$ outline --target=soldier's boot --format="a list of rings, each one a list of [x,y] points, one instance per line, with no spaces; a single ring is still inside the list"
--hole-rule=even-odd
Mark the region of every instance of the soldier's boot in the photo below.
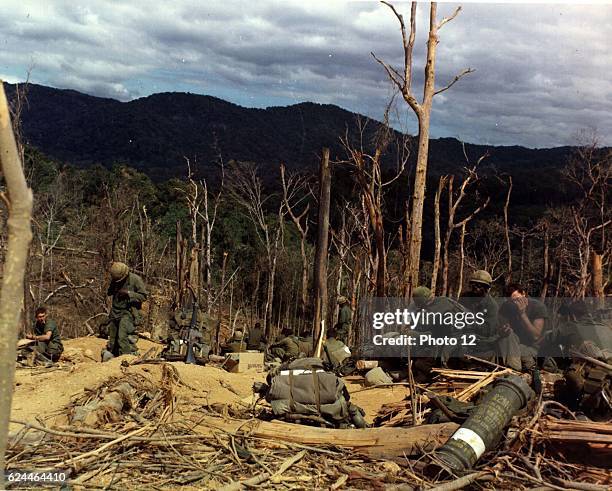
[[[349,402],[349,414],[351,418],[352,424],[357,428],[366,428],[367,424],[364,418],[364,410],[359,407]]]

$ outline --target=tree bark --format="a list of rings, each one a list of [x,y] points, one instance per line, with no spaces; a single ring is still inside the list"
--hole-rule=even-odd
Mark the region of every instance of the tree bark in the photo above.
[[[9,109],[4,90],[3,82],[0,80],[0,162],[6,184],[10,206],[8,212],[8,242],[3,271],[2,285],[0,295],[0,487],[4,488],[5,455],[7,442],[12,400],[18,327],[24,288],[24,275],[30,242],[32,238],[31,221],[33,198],[32,193],[27,184],[18,152],[11,124]]]
[[[604,301],[603,271],[602,255],[595,251],[592,251],[592,280],[593,296],[595,297],[598,308],[603,308],[605,306]]]
[[[431,282],[431,290],[435,296],[436,291],[438,274],[440,266],[441,244],[440,221],[440,198],[443,190],[446,184],[447,176],[441,176],[439,182],[438,189],[435,196],[434,205],[434,215],[435,248],[434,255],[433,268]]]
[[[328,251],[329,229],[329,220],[331,185],[331,175],[329,159],[329,149],[324,147],[320,167],[319,183],[320,187],[317,240],[314,269],[314,285],[315,289],[314,296],[313,341],[315,348],[321,328],[321,323],[326,321],[327,313],[327,267]]]

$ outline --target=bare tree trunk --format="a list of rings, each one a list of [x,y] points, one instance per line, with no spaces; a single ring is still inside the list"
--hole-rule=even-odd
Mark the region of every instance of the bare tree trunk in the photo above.
[[[440,198],[443,190],[446,184],[447,176],[441,176],[439,182],[438,188],[434,200],[434,222],[435,244],[433,267],[431,282],[431,290],[435,296],[436,291],[438,274],[440,266],[441,244],[440,221]]]
[[[404,69],[401,73],[373,55],[378,62],[384,67],[389,77],[401,92],[404,99],[411,108],[417,117],[419,130],[416,165],[412,200],[411,229],[409,253],[409,274],[407,288],[407,293],[411,296],[412,289],[419,283],[421,243],[422,245],[422,225],[428,158],[430,118],[433,96],[447,90],[463,76],[471,72],[471,69],[465,69],[459,74],[444,88],[435,91],[435,73],[436,47],[439,41],[438,32],[442,26],[453,19],[460,11],[460,7],[448,18],[443,19],[438,25],[436,21],[437,5],[434,1],[430,3],[429,30],[427,45],[427,56],[425,70],[425,77],[422,102],[419,102],[413,95],[411,87],[413,50],[416,31],[416,2],[412,2],[409,34],[407,34],[403,18],[390,3],[383,2],[392,10],[400,23],[404,52]]]
[[[593,250],[592,255],[592,281],[593,295],[596,300],[598,308],[602,308],[605,306],[604,299],[603,272],[602,259],[602,255]]]
[[[223,294],[225,287],[225,280],[226,266],[228,254],[227,252],[223,252],[223,257],[221,279],[221,286],[220,291],[218,297],[217,324],[216,329],[215,340],[214,353],[219,355],[220,349],[220,334],[222,323]]]
[[[181,224],[180,220],[177,220],[176,225],[176,251],[175,262],[177,283],[176,300],[175,298],[176,306],[179,307],[182,305],[182,301],[184,284],[184,266],[182,262],[183,252],[182,250],[183,246]]]
[[[543,257],[543,281],[541,290],[540,295],[541,300],[545,299],[547,294],[549,285],[551,278],[551,268],[549,256],[549,231],[548,226],[545,225],[544,232]]]
[[[459,298],[461,295],[463,283],[464,268],[465,258],[465,252],[464,247],[466,226],[467,222],[464,222],[461,227],[460,240],[460,258],[459,275],[458,280],[456,297]]]
[[[509,184],[505,202],[504,207],[504,230],[505,234],[506,244],[508,259],[508,272],[507,276],[506,283],[507,284],[511,283],[512,279],[512,254],[509,231],[509,216],[508,218],[510,200],[513,184],[512,176],[509,176]]]
[[[329,159],[329,149],[324,147],[320,167],[319,184],[320,188],[317,239],[314,269],[314,309],[313,332],[313,341],[315,349],[321,327],[321,323],[326,321],[327,311],[327,267],[329,232],[329,219],[331,184],[331,175]]]
[[[8,104],[5,96],[3,84],[0,80],[0,161],[10,203],[8,221],[8,244],[5,258],[0,296],[0,487],[5,488],[5,460],[12,400],[17,340],[17,328],[19,324],[20,306],[23,298],[24,276],[29,247],[32,238],[31,223],[33,196],[26,182],[12,129]]]

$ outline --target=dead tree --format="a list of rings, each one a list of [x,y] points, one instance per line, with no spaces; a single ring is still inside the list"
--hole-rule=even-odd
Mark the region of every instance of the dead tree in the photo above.
[[[12,128],[8,105],[2,81],[0,81],[0,162],[7,193],[2,195],[8,209],[8,244],[3,269],[2,285],[0,293],[0,487],[5,488],[5,458],[12,401],[17,339],[17,333],[24,288],[24,275],[32,233],[30,224],[33,202],[32,193],[27,184]]]
[[[386,296],[386,257],[385,234],[383,219],[383,190],[399,178],[403,172],[409,155],[406,138],[400,143],[398,152],[399,158],[396,174],[387,180],[383,179],[381,160],[385,154],[393,139],[392,133],[388,124],[388,115],[390,106],[388,106],[385,115],[384,122],[376,136],[374,152],[369,153],[364,150],[363,137],[365,126],[359,120],[361,143],[358,149],[350,144],[348,134],[341,140],[349,158],[348,162],[354,169],[354,177],[358,185],[361,196],[366,209],[369,222],[374,238],[376,256],[375,285],[376,283],[375,296],[380,297]]]
[[[306,176],[294,174],[286,176],[285,164],[281,164],[280,168],[283,191],[283,200],[288,214],[297,229],[300,236],[300,251],[302,263],[301,298],[300,309],[303,320],[306,316],[308,304],[308,291],[309,261],[306,247],[309,224],[309,220],[310,203],[306,203],[300,214],[296,210],[308,197],[306,191],[308,179]]]
[[[579,194],[579,200],[571,207],[573,222],[573,230],[577,239],[579,296],[583,297],[587,294],[590,267],[593,268],[592,273],[593,280],[603,278],[603,272],[604,264],[608,262],[611,254],[607,232],[612,221],[612,214],[610,210],[608,192],[612,179],[612,149],[599,149],[596,135],[587,135],[585,143],[579,147],[564,170],[564,176],[572,184]],[[605,286],[602,279],[601,284],[593,284],[592,292],[595,296],[602,297]]]
[[[275,220],[271,220],[265,209],[266,204],[273,195],[263,196],[263,184],[257,174],[257,169],[254,165],[235,163],[227,177],[227,185],[228,193],[253,224],[257,237],[264,248],[268,275],[266,298],[263,315],[264,329],[267,335],[270,328],[277,262],[282,246],[282,237],[286,208],[282,199],[276,215]]]
[[[437,279],[440,267],[441,245],[440,216],[440,199],[443,191],[449,180],[449,176],[441,176],[439,180],[438,188],[435,195],[434,202],[434,228],[435,244],[433,265],[430,289],[435,294],[437,286]]]
[[[327,307],[328,303],[327,288],[327,270],[328,254],[329,232],[329,217],[331,193],[331,173],[328,148],[324,148],[320,165],[319,182],[319,208],[318,215],[317,238],[314,267],[314,298],[313,341],[315,350],[322,326],[327,319]]]
[[[462,220],[457,220],[456,216],[458,209],[466,195],[466,189],[472,184],[476,183],[479,179],[476,170],[479,163],[487,156],[483,154],[472,168],[465,168],[466,176],[463,181],[456,196],[453,189],[454,176],[450,176],[448,182],[448,218],[444,242],[442,281],[442,295],[446,295],[449,287],[448,283],[449,261],[450,246],[452,235],[455,229],[464,227],[470,221],[481,211],[489,205],[490,198],[488,197]]]
[[[384,2],[394,13],[400,24],[404,55],[404,66],[401,72],[372,54],[375,59],[384,67],[389,78],[399,90],[405,101],[415,113],[418,123],[418,148],[412,200],[409,258],[410,266],[408,272],[408,293],[419,283],[420,259],[422,236],[422,226],[428,158],[430,119],[433,97],[447,90],[465,75],[474,71],[469,68],[465,69],[443,88],[436,90],[435,85],[435,74],[436,48],[439,41],[438,32],[445,24],[455,18],[462,8],[457,8],[452,15],[437,22],[437,2],[430,3],[429,28],[423,97],[419,103],[412,89],[413,51],[416,32],[416,2],[411,3],[410,29],[408,34],[403,17],[390,3]]]

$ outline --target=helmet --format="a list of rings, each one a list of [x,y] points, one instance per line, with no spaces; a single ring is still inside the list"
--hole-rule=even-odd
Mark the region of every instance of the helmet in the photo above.
[[[420,286],[416,288],[412,292],[414,303],[420,308],[425,307],[427,304],[429,299],[433,298],[433,293],[428,287],[424,286]]]
[[[483,270],[477,270],[472,273],[469,281],[473,283],[479,283],[484,284],[489,287],[491,287],[493,280],[491,276],[487,271]]]
[[[243,339],[243,332],[239,330],[236,330],[233,335],[234,339],[239,341]]]
[[[432,292],[428,287],[424,286],[418,286],[413,292],[413,297],[414,299],[418,299],[427,300],[433,296]]]
[[[129,272],[129,267],[125,263],[119,262],[113,262],[110,269],[110,276],[113,281],[118,281],[122,280],[128,276]]]
[[[343,296],[339,296],[338,298],[337,296],[337,302],[340,306],[341,305],[348,302],[348,301],[347,297]]]

